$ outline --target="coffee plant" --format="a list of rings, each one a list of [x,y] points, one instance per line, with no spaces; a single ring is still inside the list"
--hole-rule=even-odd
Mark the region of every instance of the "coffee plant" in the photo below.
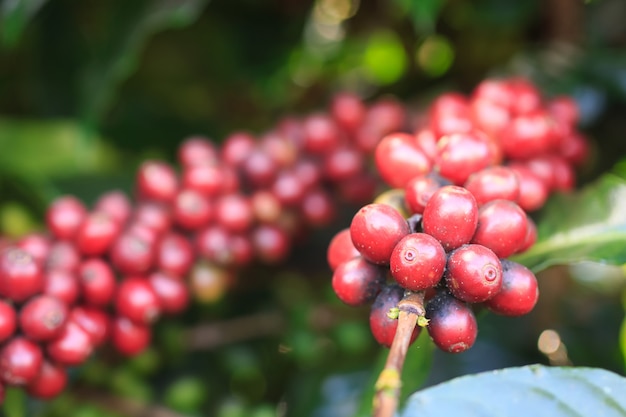
[[[546,415],[626,415],[624,295],[626,180],[621,141],[601,140],[623,130],[623,64],[616,56],[623,27],[611,21],[604,5],[499,5],[493,2],[463,7],[455,2],[398,0],[378,5],[349,1],[244,2],[235,12],[224,2],[147,0],[131,5],[119,0],[93,8],[56,1],[6,3],[0,13],[1,69],[0,120],[0,400],[3,416],[82,416],[363,417]],[[578,37],[587,34],[601,44],[584,48]],[[520,39],[544,43],[538,52],[518,43]],[[590,29],[576,25],[588,12]]]

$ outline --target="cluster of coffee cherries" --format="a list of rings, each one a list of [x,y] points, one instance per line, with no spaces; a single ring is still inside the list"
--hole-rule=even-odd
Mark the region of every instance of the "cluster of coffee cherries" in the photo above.
[[[128,356],[142,352],[151,342],[151,327],[160,316],[180,313],[188,306],[191,296],[208,303],[219,299],[236,278],[236,271],[254,262],[273,264],[285,259],[293,243],[302,238],[307,229],[328,225],[342,201],[360,205],[373,199],[378,179],[369,171],[367,162],[380,138],[391,132],[406,128],[406,109],[397,101],[386,98],[367,105],[356,96],[345,92],[334,97],[328,111],[283,120],[259,138],[243,131],[231,134],[219,146],[200,136],[184,140],[178,151],[179,168],[160,160],[145,161],[138,169],[133,197],[117,190],[103,194],[90,206],[71,196],[61,196],[49,205],[46,215],[47,230],[0,244],[0,399],[6,385],[22,387],[35,398],[49,399],[60,393],[67,384],[67,368],[78,366],[89,358],[94,350],[105,344]]]
[[[413,133],[392,133],[383,138],[374,151],[376,168],[391,189],[357,211],[349,227],[336,234],[328,248],[328,262],[333,270],[332,285],[339,299],[352,307],[371,303],[370,326],[375,339],[382,345],[391,346],[397,327],[397,303],[410,293],[425,292],[425,315],[415,328],[414,338],[424,326],[437,347],[454,354],[467,350],[474,344],[477,334],[475,308],[486,308],[499,315],[518,316],[530,312],[538,300],[538,285],[534,274],[522,265],[505,258],[527,250],[536,241],[536,226],[527,214],[541,207],[551,192],[566,192],[574,186],[574,168],[585,160],[589,151],[587,142],[576,129],[578,110],[573,100],[565,96],[546,101],[529,81],[520,78],[482,81],[469,97],[454,93],[443,94],[432,103],[425,122]]]

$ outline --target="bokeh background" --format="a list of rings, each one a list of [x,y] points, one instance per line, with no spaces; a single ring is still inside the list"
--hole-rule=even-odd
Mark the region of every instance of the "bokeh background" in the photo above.
[[[266,131],[285,115],[301,115],[325,108],[335,92],[354,91],[366,101],[392,95],[403,101],[415,118],[434,96],[450,89],[468,93],[485,76],[524,75],[538,84],[546,94],[570,94],[580,103],[582,128],[592,142],[592,158],[579,174],[581,185],[608,171],[626,172],[620,161],[626,154],[626,3],[622,0],[471,0],[138,0],[134,1],[4,0],[0,2],[0,235],[13,238],[42,228],[45,208],[54,197],[70,193],[89,203],[106,190],[119,189],[131,193],[136,166],[148,157],[174,162],[178,145],[189,135],[203,134],[218,142],[233,130]],[[330,273],[325,264],[325,246],[333,232],[346,225],[355,208],[347,207],[332,228],[314,233],[281,268],[255,267],[215,303],[196,303],[184,316],[159,323],[152,349],[131,361],[104,350],[82,368],[72,370],[71,388],[52,402],[32,401],[17,390],[10,390],[2,412],[9,417],[32,416],[191,416],[244,417],[295,416],[334,417],[367,415],[368,394],[386,353],[374,344],[367,325],[367,310],[343,307],[330,290]],[[624,374],[624,337],[618,338],[624,310],[620,299],[625,280],[621,269],[587,264],[549,269],[540,275],[542,298],[535,312],[518,320],[481,315],[479,341],[471,351],[457,356],[435,353],[424,337],[410,353],[405,371],[405,393],[455,376],[500,367],[539,362],[603,367]]]

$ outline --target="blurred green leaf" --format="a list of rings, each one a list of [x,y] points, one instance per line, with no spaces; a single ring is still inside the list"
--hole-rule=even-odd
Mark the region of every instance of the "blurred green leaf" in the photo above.
[[[555,264],[565,264],[582,261],[596,261],[614,264],[626,264],[626,181],[612,174],[607,174],[578,192],[553,196],[546,206],[538,223],[538,240],[528,251],[510,259],[525,265],[536,272]]]
[[[18,42],[22,33],[29,22],[32,18],[41,8],[45,4],[47,0],[6,0],[0,4],[0,34],[3,46],[10,48],[14,47]]]
[[[380,85],[384,85],[391,84],[399,80],[405,72],[407,67],[407,55],[401,40],[396,33],[384,30],[370,34],[363,57],[363,68],[368,78],[374,83]]]
[[[434,350],[434,345],[428,335],[427,331],[423,330],[414,344],[409,347],[405,361],[402,374],[402,387],[400,399],[400,404],[404,403],[408,397],[422,386],[426,380],[430,372]],[[354,417],[369,417],[372,413],[372,406],[375,392],[374,385],[384,367],[390,349],[381,349],[381,352],[376,362],[372,368],[371,381],[366,385],[367,389],[364,393],[360,405],[359,410]]]
[[[477,416],[486,417],[495,416],[522,417],[532,416],[536,417],[603,416],[626,416],[626,379],[616,374],[602,369],[586,368],[546,367],[539,365],[498,370],[457,378],[417,393],[410,398],[402,417],[432,417],[447,416],[464,417]]]
[[[421,0],[417,1],[413,0],[396,0],[396,2],[404,12],[408,14],[412,21],[415,31],[419,34],[429,34],[435,32],[435,26],[441,10],[446,0]]]
[[[8,387],[6,390],[4,401],[2,405],[2,410],[6,417],[27,417],[26,402],[26,395],[23,389],[18,387]]]
[[[171,28],[180,28],[193,23],[200,14],[208,0],[139,0],[131,2],[117,1],[109,22],[108,31],[110,35],[94,50],[93,58],[83,72],[81,91],[81,118],[91,129],[95,126],[109,107],[119,84],[132,74],[137,66],[140,53],[147,40],[156,33]]]

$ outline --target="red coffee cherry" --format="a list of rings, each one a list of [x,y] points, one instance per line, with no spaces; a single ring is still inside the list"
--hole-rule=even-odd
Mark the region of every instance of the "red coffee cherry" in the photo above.
[[[69,320],[78,325],[81,329],[87,333],[93,346],[97,347],[103,344],[108,338],[110,334],[110,319],[108,314],[102,309],[88,306],[77,306],[71,309]]]
[[[182,177],[182,188],[195,191],[206,197],[213,197],[218,195],[223,191],[224,185],[224,168],[218,165],[196,165],[185,168],[183,172]]]
[[[385,269],[377,265],[371,263],[359,256],[346,261],[338,266],[333,273],[332,282],[333,289],[339,299],[347,305],[356,306],[362,305],[372,301],[379,292],[386,279],[386,273]]]
[[[117,313],[122,316],[126,317],[139,324],[146,325],[154,322],[160,314],[161,308],[157,295],[152,288],[148,279],[137,277],[131,277],[123,280],[119,285],[115,298],[115,305]]]
[[[510,166],[514,171],[519,179],[520,191],[519,197],[517,202],[524,211],[529,212],[537,210],[543,206],[549,195],[549,189],[541,179],[529,169],[525,167],[517,165]]]
[[[247,132],[234,132],[225,138],[222,144],[220,152],[221,152],[221,159],[224,163],[234,167],[238,167],[245,161],[256,146],[256,141],[254,136]]]
[[[306,192],[299,207],[304,223],[312,227],[320,227],[325,226],[332,222],[336,216],[336,208],[331,195],[323,188],[313,188]]]
[[[172,216],[170,208],[164,204],[152,202],[140,202],[137,206],[133,215],[132,223],[146,227],[154,231],[158,236],[170,230],[172,223]]]
[[[365,154],[351,145],[346,144],[335,148],[325,155],[323,162],[323,173],[328,180],[335,182],[350,178],[360,174],[364,170],[365,164]]]
[[[506,200],[494,200],[485,204],[479,209],[478,218],[478,226],[471,242],[482,245],[492,250],[498,258],[505,258],[516,252],[524,242],[528,228],[527,223],[527,217],[525,213],[516,203]]]
[[[81,261],[81,255],[73,244],[67,241],[54,241],[51,246],[49,254],[45,264],[45,269],[48,271],[54,271],[58,270],[65,271],[72,273],[76,271]]]
[[[441,180],[432,175],[428,175],[424,176],[418,176],[410,180],[406,185],[404,189],[405,193],[405,202],[411,213],[416,214],[422,214],[428,201],[436,191],[440,189],[444,185]]]
[[[516,77],[507,80],[507,86],[513,98],[510,103],[510,108],[513,114],[527,114],[542,108],[542,101],[541,96],[536,86],[529,80],[520,77]]]
[[[36,398],[47,400],[51,399],[59,395],[66,387],[68,380],[67,373],[64,367],[53,363],[47,360],[43,360],[40,370],[37,376],[26,385],[26,390],[28,394]]]
[[[42,291],[44,282],[41,268],[30,254],[21,249],[11,247],[0,252],[0,293],[14,301],[21,302]]]
[[[196,234],[195,241],[195,246],[196,250],[201,257],[205,259],[220,265],[233,265],[235,257],[233,250],[230,244],[231,236],[229,232],[219,225],[212,225],[201,230]]]
[[[215,212],[215,222],[227,230],[234,233],[241,233],[245,232],[252,226],[254,218],[251,204],[249,198],[239,193],[234,193],[222,196],[216,201]]]
[[[441,188],[432,195],[425,207],[422,220],[423,231],[437,239],[447,252],[470,242],[475,232],[478,220],[478,207],[475,199],[471,193],[462,187],[450,185]]]
[[[426,304],[426,317],[430,320],[427,328],[429,335],[437,347],[446,352],[453,353],[459,353],[467,350],[472,347],[476,339],[478,330],[476,319],[472,310],[469,305],[457,299],[444,291],[441,291]]]
[[[451,293],[458,299],[471,303],[482,302],[494,296],[502,288],[502,269],[500,261],[496,255],[489,249],[481,245],[473,244],[468,244],[452,251],[449,256],[444,276],[446,284]]]
[[[389,317],[389,313],[390,309],[396,307],[399,301],[403,298],[405,290],[397,285],[393,284],[383,286],[381,291],[376,297],[372,305],[369,318],[370,328],[372,334],[378,343],[386,347],[391,347],[398,325],[398,320]],[[416,340],[421,331],[421,327],[416,326],[411,338],[411,344]]]
[[[245,180],[245,182],[254,188],[263,188],[271,185],[280,169],[278,164],[258,146],[253,149],[245,160],[241,163],[241,171]]]
[[[178,233],[171,232],[163,237],[157,245],[156,249],[155,264],[157,268],[175,277],[182,278],[187,274],[193,262],[195,254],[194,255],[193,247],[188,238]]]
[[[34,380],[40,372],[43,360],[43,355],[39,345],[21,336],[17,336],[6,342],[0,351],[0,376],[3,382],[10,385],[25,385]]]
[[[442,137],[437,144],[437,154],[435,160],[434,169],[443,177],[449,180],[456,185],[463,185],[471,174],[481,170],[494,163],[495,156],[492,151],[489,138],[479,131],[473,131],[464,133],[452,133]]]
[[[175,198],[179,187],[177,175],[173,168],[169,165],[163,162],[157,161],[145,161],[139,168],[137,175],[137,190],[138,194],[141,199],[169,203]]]
[[[378,264],[388,264],[393,250],[396,244],[405,236],[410,232],[408,224],[402,215],[394,208],[386,204],[372,203],[361,208],[355,215],[352,220],[350,228],[350,233],[353,244],[366,260]]]
[[[307,153],[316,154],[324,154],[333,150],[340,142],[339,130],[333,119],[326,115],[321,113],[308,115],[304,120],[302,125],[303,141],[303,148]]]
[[[49,295],[40,295],[32,298],[22,306],[19,316],[20,327],[25,336],[34,341],[46,341],[54,338],[60,335],[68,316],[68,309],[66,304],[59,300]]]
[[[507,316],[520,316],[528,313],[533,309],[537,302],[539,295],[537,280],[535,276],[529,269],[522,265],[509,260],[501,260],[503,272],[503,281],[501,290],[493,297],[485,302],[485,306],[494,313]]]
[[[432,164],[418,145],[414,136],[406,133],[393,133],[383,138],[376,148],[374,156],[375,162],[378,172],[386,183],[395,188],[404,188],[408,182],[414,177],[427,174],[432,169]]]
[[[148,229],[144,228],[140,226],[126,230],[118,237],[113,244],[110,251],[110,258],[113,265],[121,273],[127,275],[147,273],[153,265],[155,260],[156,246],[158,242],[158,237]]]
[[[287,206],[297,206],[301,201],[306,191],[306,187],[297,175],[295,171],[283,169],[278,174],[270,188],[271,192],[282,205]]]
[[[328,245],[327,254],[327,261],[330,267],[333,271],[342,263],[355,257],[361,255],[355,247],[351,240],[349,228],[345,228],[335,234]]]
[[[87,256],[99,256],[105,254],[113,242],[119,234],[120,230],[120,226],[113,217],[104,212],[94,212],[87,215],[77,230],[74,242],[80,253]]]
[[[184,140],[180,145],[178,149],[178,161],[185,167],[201,165],[210,165],[215,164],[219,160],[218,155],[218,150],[214,144],[207,138],[202,136],[193,136]]]
[[[76,276],[73,272],[71,272],[59,269],[54,269],[44,273],[44,287],[42,293],[54,297],[61,301],[65,304],[69,306],[76,302],[80,294],[80,285]]]
[[[82,327],[72,320],[68,320],[61,333],[58,337],[51,341],[47,345],[47,352],[50,358],[60,364],[67,366],[76,366],[85,362],[92,352],[94,347],[91,337]]]
[[[205,226],[211,222],[215,214],[213,205],[211,201],[199,192],[191,189],[186,189],[179,192],[176,196],[172,205],[172,219],[177,225],[187,230],[195,230]]]
[[[30,254],[39,265],[43,267],[49,255],[50,249],[52,243],[48,237],[42,234],[31,233],[22,237],[16,242],[16,246]]]
[[[537,238],[537,227],[535,223],[532,218],[527,216],[527,228],[526,233],[523,244],[519,247],[516,253],[521,253],[529,249],[536,242]]]
[[[464,186],[475,198],[479,206],[481,206],[490,201],[498,199],[502,199],[517,202],[520,194],[520,185],[518,177],[514,170],[505,166],[494,166],[485,168],[470,175]]]
[[[251,232],[250,236],[256,257],[262,262],[268,264],[275,264],[284,260],[289,253],[290,245],[290,241],[289,236],[285,230],[277,225],[267,224],[263,224],[255,227]]]
[[[188,307],[189,303],[189,291],[187,285],[179,279],[168,275],[162,272],[153,272],[148,278],[149,283],[157,298],[160,307],[163,312],[167,314],[175,314],[180,313]]]
[[[525,159],[549,152],[552,146],[553,136],[554,131],[551,120],[545,111],[539,110],[526,113],[513,118],[507,127],[505,128],[500,137],[500,141],[503,153],[507,158],[514,159]]]
[[[150,327],[145,325],[138,324],[125,317],[116,317],[113,321],[112,325],[111,340],[112,344],[117,351],[126,356],[134,356],[144,351],[149,346],[152,335]]]
[[[402,238],[395,247],[390,258],[390,268],[391,274],[398,284],[404,288],[413,291],[418,291],[433,287],[439,282],[443,274],[446,263],[446,254],[442,245],[432,236],[422,233],[411,233]]]
[[[366,115],[366,108],[362,100],[357,96],[348,92],[342,92],[335,95],[332,100],[330,106],[330,113],[336,123],[343,129],[349,132],[355,132],[360,125],[364,122]]]
[[[96,306],[106,306],[112,300],[116,287],[116,278],[110,264],[99,258],[92,258],[86,260],[81,263],[78,269],[78,274],[83,300],[87,303]]]
[[[445,93],[436,98],[430,105],[428,117],[429,121],[429,127],[434,133],[437,140],[446,135],[458,133],[463,133],[470,132],[473,128],[473,124],[470,116],[469,105],[466,97],[458,93]]]
[[[0,300],[0,343],[1,343],[8,339],[15,333],[17,326],[17,316],[16,311],[14,306],[4,301]]]
[[[87,211],[83,203],[73,196],[62,196],[53,201],[46,211],[46,223],[49,229],[56,238],[63,240],[73,239],[77,231],[87,214]]]
[[[121,191],[112,191],[107,193],[106,193],[99,197],[94,206],[94,210],[98,212],[103,212],[111,217],[120,225],[124,225],[130,218],[133,209],[132,204],[127,195]]]

